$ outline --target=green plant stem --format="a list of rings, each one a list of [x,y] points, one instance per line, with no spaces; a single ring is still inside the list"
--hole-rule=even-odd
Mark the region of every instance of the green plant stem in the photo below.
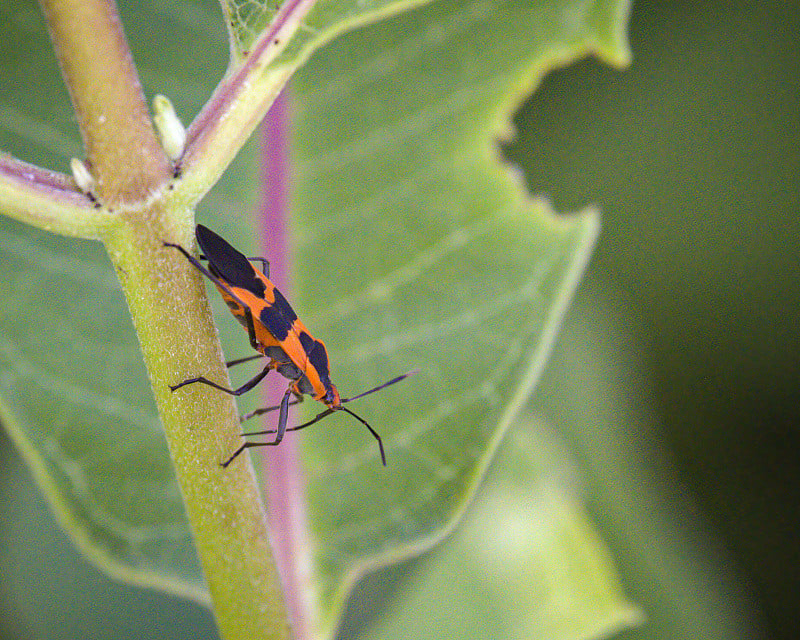
[[[188,234],[175,234],[169,225],[160,226],[137,215],[110,227],[104,238],[111,258],[121,278],[148,369],[198,551],[210,592],[221,636],[227,640],[274,639],[290,637],[285,608],[267,534],[264,512],[249,456],[242,456],[242,460],[224,470],[219,463],[240,443],[240,427],[233,398],[203,385],[194,385],[172,392],[168,386],[200,372],[214,380],[229,381],[201,279],[177,251],[163,246],[163,239],[189,246]],[[166,218],[154,210],[153,218]]]
[[[52,39],[76,111],[101,207],[105,212],[102,227],[90,230],[102,239],[120,279],[138,335],[193,534],[211,596],[221,636],[227,640],[284,639],[290,637],[287,616],[267,534],[265,515],[248,455],[226,470],[219,463],[240,443],[240,427],[233,398],[198,384],[173,393],[168,386],[200,372],[214,380],[228,381],[215,328],[199,276],[176,250],[164,247],[164,240],[191,246],[193,217],[185,196],[171,190],[172,167],[157,140],[113,1],[109,0],[42,0]]]
[[[316,4],[316,0],[286,0],[281,5],[271,23],[246,56],[240,60],[238,52],[232,54],[236,62],[188,129],[185,154],[181,162],[186,192],[197,201],[213,186],[258,125],[296,68],[297,63],[281,65],[272,64],[284,49],[307,15]]]
[[[171,176],[171,165],[157,140],[138,78],[113,0],[40,0],[50,31],[51,38],[74,106],[92,172],[97,183],[97,192],[103,202],[110,206],[144,199]]]

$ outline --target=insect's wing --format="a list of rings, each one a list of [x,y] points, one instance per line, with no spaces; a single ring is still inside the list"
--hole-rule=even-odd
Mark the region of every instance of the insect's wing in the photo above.
[[[301,371],[306,372],[308,363],[308,345],[304,344],[302,337],[314,342],[291,306],[282,294],[273,285],[266,293],[264,299],[265,304],[259,309],[258,320],[276,340],[287,356]]]
[[[198,224],[196,228],[196,235],[198,243],[205,257],[208,261],[212,273],[231,286],[247,290],[258,298],[263,298],[266,289],[266,285],[264,280],[244,255],[222,238],[206,227]]]
[[[233,313],[244,323],[245,310],[238,301],[242,302],[251,313],[255,324],[254,328],[257,340],[264,347],[278,346],[301,371],[306,371],[308,359],[298,334],[305,330],[288,301],[261,272],[254,268],[244,255],[207,227],[197,224],[196,235],[200,247],[209,264],[209,270],[228,287],[218,287]],[[231,292],[237,297],[235,301],[231,296]]]

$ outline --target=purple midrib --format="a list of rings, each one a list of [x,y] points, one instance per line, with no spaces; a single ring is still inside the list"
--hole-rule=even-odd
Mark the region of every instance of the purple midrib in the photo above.
[[[304,483],[295,434],[289,433],[278,447],[265,447],[263,475],[266,485],[267,513],[271,540],[286,596],[287,605],[293,624],[296,638],[309,638],[308,600],[309,576],[304,574],[309,565],[306,556],[309,550]],[[261,129],[261,194],[259,216],[261,246],[270,262],[270,278],[277,288],[286,294],[290,293],[288,220],[289,210],[289,142],[291,126],[287,91],[284,90],[267,113]],[[266,401],[269,406],[278,404],[286,388],[285,380],[277,376],[267,377]]]

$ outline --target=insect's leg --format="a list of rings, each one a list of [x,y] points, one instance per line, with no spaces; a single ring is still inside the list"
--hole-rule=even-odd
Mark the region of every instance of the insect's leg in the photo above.
[[[250,356],[241,358],[226,362],[226,367],[230,368],[239,364],[264,357],[264,356],[260,354],[258,355]]]
[[[285,434],[291,395],[293,392],[291,385],[285,393],[279,407],[279,415],[275,440],[270,444],[274,446],[281,442]]]
[[[252,379],[248,381],[239,388],[234,390],[223,387],[216,383],[202,376],[185,380],[176,385],[169,385],[172,392],[184,386],[195,383],[202,383],[234,396],[239,396],[245,393],[251,389],[261,381],[268,374],[271,369],[270,365],[268,365]]]
[[[262,266],[262,272],[269,280],[270,274],[270,266],[269,262],[266,258],[262,257],[246,257],[250,261],[261,262]]]
[[[231,463],[235,459],[247,448],[262,443],[251,443],[245,442],[238,448],[234,452],[227,460],[221,463],[222,468],[227,468]]]
[[[230,287],[215,276],[184,248],[179,244],[163,242],[163,246],[170,247],[178,249],[193,266],[210,280],[218,287],[229,295],[244,311],[251,346],[258,351],[258,343],[256,338],[252,314],[248,306],[232,291]],[[200,256],[203,260],[207,258]]]
[[[240,417],[240,422],[244,422],[254,417],[262,415],[279,409],[281,404],[273,406],[257,409],[241,416]],[[289,406],[298,404],[303,401],[303,397],[301,395],[300,397],[296,397],[289,402]],[[256,432],[254,433],[248,433],[243,435],[258,435],[264,432]],[[266,433],[274,433],[274,430],[271,430]]]
[[[216,284],[220,282],[219,279],[212,274],[198,260],[179,244],[163,242],[163,246],[178,249],[191,264],[199,271],[213,282]],[[199,256],[200,259],[206,260],[205,256]]]
[[[251,434],[242,434],[245,435],[258,435],[266,433],[276,433],[276,437],[274,441],[270,442],[245,442],[238,448],[234,452],[226,461],[220,464],[225,468],[247,448],[263,446],[277,446],[281,441],[286,431],[286,425],[288,418],[288,407],[293,403],[289,401],[293,392],[291,386],[286,392],[279,406],[280,411],[277,430],[268,430]]]
[[[269,446],[277,444],[273,442],[245,442],[238,448],[234,452],[227,460],[221,463],[222,468],[227,468],[245,449],[254,447]]]

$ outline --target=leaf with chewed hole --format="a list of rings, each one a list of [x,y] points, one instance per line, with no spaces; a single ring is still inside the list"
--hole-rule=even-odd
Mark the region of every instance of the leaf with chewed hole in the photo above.
[[[598,225],[594,211],[558,217],[544,201],[528,198],[514,172],[500,162],[495,140],[508,132],[510,113],[549,68],[590,52],[614,63],[624,63],[626,3],[559,2],[542,5],[518,0],[511,2],[438,2],[334,41],[298,75],[289,95],[294,108],[291,289],[287,292],[304,323],[329,346],[333,380],[347,397],[415,367],[421,371],[402,383],[352,404],[384,437],[389,467],[381,468],[374,440],[357,422],[339,414],[297,436],[305,466],[308,556],[292,558],[305,569],[308,625],[324,638],[336,627],[348,589],[363,572],[426,549],[452,529],[468,503],[502,437],[539,376],[563,312],[590,253]],[[118,287],[99,245],[62,240],[1,220],[0,267],[10,305],[2,307],[1,378],[3,418],[68,531],[97,563],[118,576],[204,600],[205,594],[135,340]],[[194,112],[213,86],[211,74],[197,75],[197,55],[222,42],[221,33],[194,32],[192,47],[185,47],[185,35],[164,40],[174,51],[137,49],[136,32],[144,32],[143,14],[131,16],[130,38],[145,81],[170,95],[179,113]],[[200,207],[200,219],[250,255],[258,252],[248,211],[258,189],[252,145]],[[35,160],[61,165],[79,146],[68,115],[52,117],[53,103],[68,114],[68,102],[51,63],[52,78],[40,82],[56,99],[26,105],[29,120],[16,118],[9,146],[33,146]],[[220,304],[219,324],[230,358],[247,355],[246,336]]]
[[[597,231],[597,217],[591,212],[556,217],[544,201],[529,199],[513,174],[497,160],[496,138],[507,128],[505,118],[543,70],[583,51],[598,50],[612,61],[626,58],[617,20],[620,6],[583,12],[575,5],[535,6],[527,2],[506,3],[441,2],[349,35],[332,44],[297,77],[292,89],[296,105],[294,224],[298,279],[294,297],[308,327],[328,342],[335,381],[347,396],[415,367],[420,373],[394,387],[359,401],[357,410],[379,429],[386,444],[389,468],[380,466],[374,441],[353,421],[341,415],[302,436],[312,537],[310,546],[323,628],[335,621],[347,587],[363,571],[424,549],[449,531],[475,489],[498,442],[540,374],[565,307],[587,259]]]

